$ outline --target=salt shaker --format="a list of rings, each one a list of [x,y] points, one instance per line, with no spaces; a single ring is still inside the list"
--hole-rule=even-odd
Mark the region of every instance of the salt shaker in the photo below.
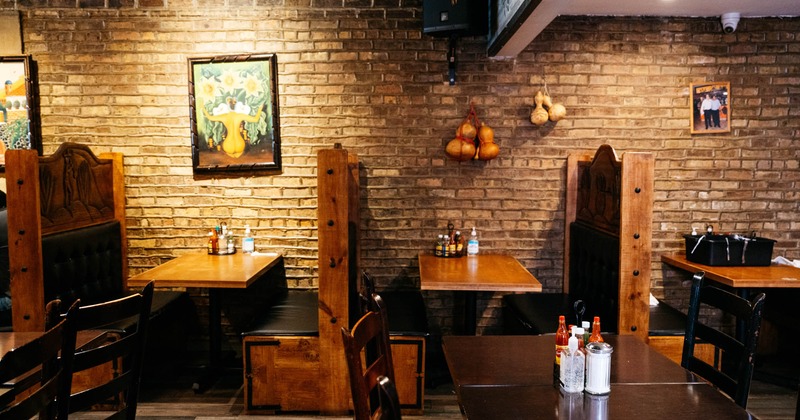
[[[586,360],[587,369],[586,377],[585,392],[592,394],[606,394],[610,392],[610,377],[611,355],[613,348],[610,344],[603,342],[592,342],[585,345],[587,355]]]

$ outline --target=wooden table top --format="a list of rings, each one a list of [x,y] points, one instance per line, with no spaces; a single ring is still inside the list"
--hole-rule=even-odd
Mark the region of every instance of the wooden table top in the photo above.
[[[505,255],[485,254],[455,258],[443,258],[428,254],[419,254],[420,286],[422,290],[482,291],[497,291],[542,292],[542,284],[519,263],[514,257]]]
[[[443,336],[443,346],[446,359],[455,386],[469,386],[473,385],[496,386],[552,385],[554,381],[555,335],[544,335],[540,336]],[[703,383],[702,379],[662,355],[633,335],[604,335],[604,340],[614,347],[611,362],[610,382],[618,384],[632,384]]]
[[[511,387],[473,386],[462,387],[458,390],[460,403],[467,420],[521,419],[663,419],[667,420],[684,419],[751,419],[750,414],[716,389],[705,383],[689,384],[612,384],[610,393],[605,396],[593,396],[586,394],[564,394],[554,385],[536,385]]]
[[[165,263],[132,277],[128,281],[128,286],[142,287],[151,281],[155,281],[155,287],[189,287],[212,288],[246,288],[263,274],[281,261],[282,256],[278,254],[255,253],[249,254],[238,252],[231,255],[210,255],[206,253],[191,253],[181,255]]]
[[[716,282],[735,288],[800,288],[800,268],[786,265],[754,266],[709,266],[688,261],[685,254],[675,254],[671,255],[662,255],[661,260],[668,265],[691,272],[705,271],[705,277]]]

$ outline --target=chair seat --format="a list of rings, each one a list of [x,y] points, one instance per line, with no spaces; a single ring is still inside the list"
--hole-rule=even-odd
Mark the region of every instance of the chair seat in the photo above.
[[[319,295],[317,291],[288,290],[286,294],[282,296],[262,315],[257,318],[250,330],[243,332],[241,336],[317,336],[319,332],[318,321],[318,307]]]

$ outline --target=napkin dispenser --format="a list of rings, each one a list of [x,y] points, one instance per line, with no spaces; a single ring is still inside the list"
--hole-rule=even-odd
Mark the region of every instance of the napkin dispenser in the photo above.
[[[754,235],[747,237],[739,235],[721,235],[707,233],[703,235],[685,235],[686,256],[688,261],[711,266],[767,266],[771,263],[773,247],[776,241]]]

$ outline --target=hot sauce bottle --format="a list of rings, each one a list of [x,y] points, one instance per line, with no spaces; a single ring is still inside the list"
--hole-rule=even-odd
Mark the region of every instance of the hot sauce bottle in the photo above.
[[[560,371],[561,353],[568,348],[569,334],[565,321],[565,316],[560,314],[558,327],[556,333],[555,353],[554,376],[557,382],[560,375]]]
[[[604,341],[601,335],[600,324],[600,320],[598,316],[595,316],[593,320],[592,332],[590,338],[589,337],[589,342],[602,342]]]

